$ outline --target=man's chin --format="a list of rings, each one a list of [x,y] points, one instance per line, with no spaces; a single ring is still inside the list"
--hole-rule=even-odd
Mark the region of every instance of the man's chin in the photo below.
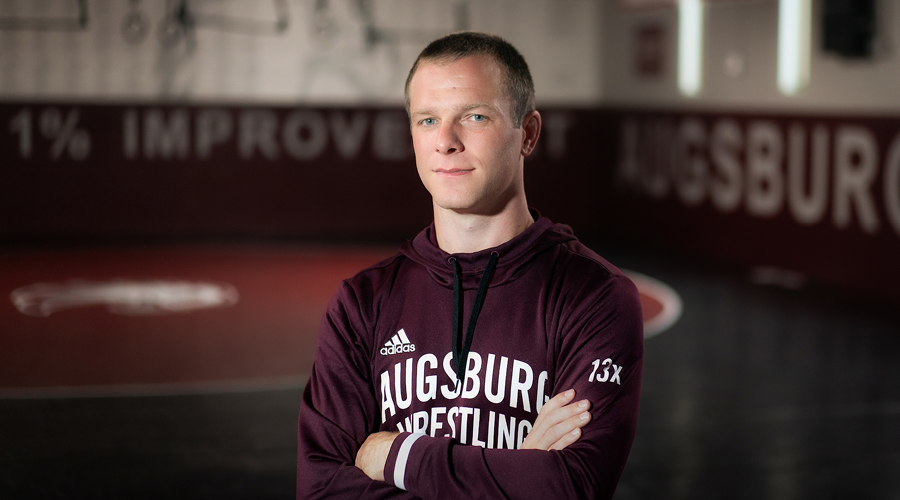
[[[471,214],[477,212],[474,207],[470,204],[454,202],[450,203],[443,203],[435,202],[435,208],[439,208],[443,211],[452,212],[459,214]]]
[[[434,202],[435,209],[439,209],[446,212],[450,212],[459,215],[466,215],[471,216],[476,215],[487,216],[496,215],[502,211],[502,206],[498,207],[494,207],[482,204],[472,202],[466,203],[460,200],[442,203]]]

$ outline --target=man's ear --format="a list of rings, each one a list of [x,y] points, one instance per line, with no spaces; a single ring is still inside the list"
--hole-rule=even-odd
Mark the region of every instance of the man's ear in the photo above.
[[[541,128],[541,116],[537,110],[527,113],[522,122],[522,127],[525,133],[522,147],[521,154],[526,157],[530,155],[534,149],[540,134]]]

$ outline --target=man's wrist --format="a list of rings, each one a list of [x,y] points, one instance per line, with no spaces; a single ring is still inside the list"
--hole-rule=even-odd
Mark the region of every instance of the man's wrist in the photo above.
[[[420,438],[426,436],[423,434],[413,434],[405,432],[399,434],[394,440],[390,448],[388,456],[385,462],[384,473],[385,482],[391,484],[400,489],[407,490],[407,476],[406,472],[409,468],[411,451],[413,444]]]
[[[368,436],[358,451],[356,456],[355,465],[363,471],[368,476],[372,479],[384,481],[383,473],[393,443],[398,433],[394,432],[377,432]]]
[[[412,434],[408,432],[400,432],[395,438],[391,445],[385,462],[383,472],[384,480],[390,484],[394,484],[394,471],[395,471],[400,448],[406,438]]]

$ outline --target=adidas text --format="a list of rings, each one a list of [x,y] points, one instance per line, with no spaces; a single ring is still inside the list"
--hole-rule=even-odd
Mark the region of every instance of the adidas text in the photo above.
[[[395,346],[387,347],[383,347],[380,352],[383,355],[390,355],[398,353],[406,353],[415,351],[415,344],[403,344]]]
[[[406,353],[415,351],[415,345],[411,343],[404,330],[401,328],[392,338],[385,343],[385,347],[380,350],[381,355],[390,355],[398,353]]]

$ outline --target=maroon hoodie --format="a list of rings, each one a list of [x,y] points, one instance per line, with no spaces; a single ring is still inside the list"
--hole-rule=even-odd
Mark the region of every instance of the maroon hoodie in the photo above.
[[[510,498],[514,499],[611,498],[631,448],[637,420],[643,353],[641,306],[635,286],[620,271],[580,243],[568,228],[541,217],[520,235],[497,247],[471,254],[449,255],[437,246],[433,225],[405,244],[398,254],[344,281],[328,307],[319,332],[315,364],[304,393],[299,420],[297,498]],[[592,417],[579,440],[562,451],[518,450],[547,399],[572,387],[578,399],[590,399]],[[368,435],[377,431],[401,431],[392,446],[384,471],[386,482],[373,481],[354,465],[356,453]],[[474,306],[476,319],[467,356],[465,346]],[[454,291],[454,259],[459,270]],[[484,273],[487,286],[478,289]],[[468,359],[464,367],[454,361]]]

